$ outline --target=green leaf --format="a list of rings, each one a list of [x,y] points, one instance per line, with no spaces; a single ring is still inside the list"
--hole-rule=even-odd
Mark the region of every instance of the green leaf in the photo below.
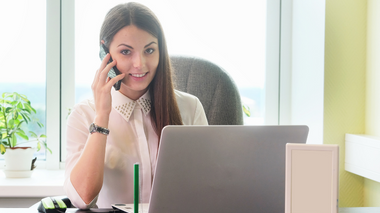
[[[37,134],[32,131],[29,131],[29,132],[31,136],[31,137],[36,138],[38,138]]]
[[[24,108],[22,103],[20,102],[18,102],[17,107],[19,109],[23,109]]]
[[[10,136],[14,134],[18,128],[16,127],[11,127],[13,128],[8,128],[8,135]]]
[[[12,116],[14,120],[17,120],[19,115],[17,111],[14,111],[13,116]]]
[[[7,142],[9,141],[4,141],[2,142],[4,145],[9,147],[11,145]]]
[[[3,138],[3,140],[9,138],[10,138],[7,133],[8,132],[3,132],[2,136]]]
[[[11,147],[15,147],[17,144],[17,137],[14,135],[12,135],[11,142]]]
[[[31,114],[33,112],[31,110],[27,108],[22,108],[24,109],[20,109],[25,113]]]
[[[44,127],[45,126],[41,123],[37,121],[37,123],[40,128]]]
[[[43,134],[42,134],[38,137],[43,138],[47,138],[47,136]]]
[[[23,123],[26,121],[22,120],[20,121],[18,121],[17,124],[17,128],[21,128],[20,127],[22,124]],[[16,123],[16,122],[15,121],[15,123]]]
[[[14,124],[14,120],[9,120],[8,124],[8,128],[13,128]]]
[[[26,95],[24,95],[20,94],[19,97],[25,102],[26,102],[30,104],[30,101],[28,100]]]
[[[13,92],[12,95],[13,96],[15,100],[19,98],[19,94],[17,92]]]
[[[243,111],[249,118],[251,115],[249,107],[247,109],[243,104]]]
[[[16,133],[18,135],[22,138],[26,140],[29,140],[29,138],[25,133],[23,130],[19,129]]]
[[[41,143],[39,141],[37,144],[37,152],[40,151],[41,147]]]
[[[36,110],[29,104],[31,103],[26,103],[24,104],[25,108],[26,108],[34,112],[35,114],[36,112]]]
[[[2,155],[4,154],[6,150],[4,145],[1,143],[0,146],[0,151]]]
[[[5,109],[5,113],[9,113],[14,109],[12,107],[8,107]]]
[[[27,116],[23,114],[25,113],[20,113],[24,121],[28,124],[28,120],[29,120],[31,119]]]
[[[48,148],[46,143],[44,143],[45,149],[47,149],[50,153],[51,155],[52,153],[52,152],[50,148]]]

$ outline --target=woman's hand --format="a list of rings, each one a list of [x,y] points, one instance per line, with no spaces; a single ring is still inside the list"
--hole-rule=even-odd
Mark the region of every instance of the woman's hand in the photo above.
[[[70,180],[77,192],[85,203],[88,204],[98,195],[103,185],[104,167],[104,162],[106,149],[107,135],[97,133],[89,135],[84,148],[78,160],[72,170],[70,176]],[[116,65],[116,61],[107,64],[110,58],[110,54],[107,54],[103,60],[98,71],[97,71],[91,87],[94,95],[95,103],[95,115],[94,122],[101,127],[108,128],[109,115],[111,111],[112,107],[111,88],[116,82],[124,78],[125,74],[121,74],[111,79],[107,75],[110,69]]]
[[[97,133],[89,134],[84,148],[78,160],[72,170],[70,176],[70,180],[75,189],[85,203],[88,204],[98,195],[103,185],[104,167],[104,162],[106,149],[107,135]],[[112,107],[111,88],[116,82],[124,78],[125,74],[122,74],[110,79],[107,75],[110,69],[116,65],[116,61],[107,64],[110,58],[110,54],[107,54],[96,73],[94,80],[91,87],[93,92],[95,103],[95,116],[94,121],[99,127],[108,128],[109,117]]]
[[[114,84],[118,81],[124,78],[125,74],[121,74],[111,79],[107,75],[109,71],[112,67],[116,66],[117,62],[115,60],[111,63],[107,64],[110,58],[109,52],[104,58],[99,68],[96,73],[94,80],[91,87],[93,92],[94,97],[95,105],[96,116],[106,116],[108,117],[111,111],[112,107],[111,89]]]

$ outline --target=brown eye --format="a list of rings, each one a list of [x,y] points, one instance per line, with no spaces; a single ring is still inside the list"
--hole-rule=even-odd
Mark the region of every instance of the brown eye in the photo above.
[[[121,54],[126,55],[128,55],[132,52],[129,50],[123,50],[122,49]]]
[[[152,48],[148,48],[145,52],[149,54],[152,54],[155,50]]]

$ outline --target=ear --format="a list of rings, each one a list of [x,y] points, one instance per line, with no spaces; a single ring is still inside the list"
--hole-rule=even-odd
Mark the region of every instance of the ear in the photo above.
[[[104,40],[101,40],[101,43],[104,44],[105,44]]]

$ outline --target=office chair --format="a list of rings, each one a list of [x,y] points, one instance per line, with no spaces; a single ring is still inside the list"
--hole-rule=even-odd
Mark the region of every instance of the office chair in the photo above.
[[[203,106],[208,120],[209,125],[243,125],[243,115],[240,95],[232,78],[219,66],[207,60],[195,57],[183,56],[170,56],[174,75],[173,80],[175,85],[175,89],[195,95],[199,99]]]

